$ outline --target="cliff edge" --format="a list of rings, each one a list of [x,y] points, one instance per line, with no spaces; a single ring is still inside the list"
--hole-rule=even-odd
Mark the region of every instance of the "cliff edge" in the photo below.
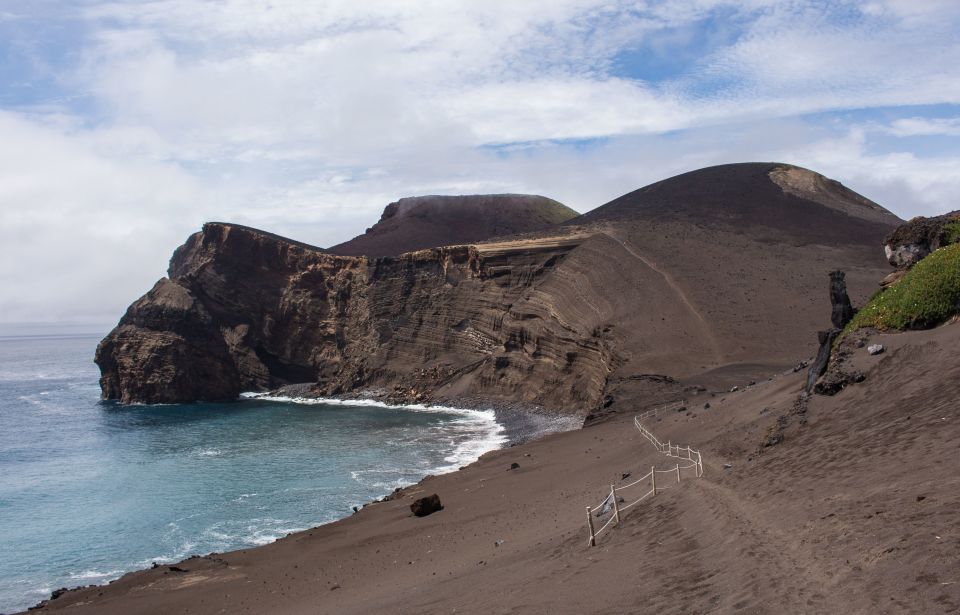
[[[868,297],[887,265],[877,246],[902,221],[865,198],[811,171],[773,162],[713,167],[662,181],[557,226],[504,239],[424,249],[384,258],[341,255],[249,228],[210,222],[175,252],[168,276],[134,304],[96,351],[104,397],[125,402],[171,402],[233,399],[243,390],[267,390],[298,382],[302,393],[317,395],[365,395],[400,401],[503,400],[581,416],[600,407],[674,400],[689,381],[724,387],[729,380],[780,370],[813,353],[812,335],[830,308],[820,288],[827,272],[843,268],[854,300]]]

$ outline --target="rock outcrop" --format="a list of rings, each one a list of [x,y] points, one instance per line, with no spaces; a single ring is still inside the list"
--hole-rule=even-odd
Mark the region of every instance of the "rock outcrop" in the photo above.
[[[457,246],[412,252],[392,260],[337,256],[320,249],[241,226],[210,222],[175,252],[167,277],[131,306],[117,328],[99,345],[96,359],[102,370],[101,386],[105,397],[126,402],[172,402],[235,399],[240,391],[272,389],[293,383],[314,382],[313,394],[338,395],[361,389],[402,402],[439,394],[498,397],[554,407],[570,401],[592,403],[604,386],[608,351],[597,334],[563,302],[541,286],[568,253],[581,245],[580,239],[487,246]],[[555,380],[563,374],[564,386],[524,387],[528,383]]]
[[[831,323],[833,328],[818,332],[819,349],[815,359],[809,368],[805,392],[815,391],[821,394],[828,390],[831,395],[842,387],[825,386],[817,381],[827,370],[830,361],[833,344],[837,337],[845,326],[852,320],[855,314],[846,289],[845,275],[844,271],[832,271],[830,275]]]
[[[767,163],[716,167],[664,180],[551,229],[473,244],[435,247],[382,258],[347,256],[238,225],[210,222],[174,253],[168,276],[134,304],[97,350],[104,397],[125,402],[169,402],[234,399],[241,390],[263,391],[297,383],[299,394],[372,396],[398,401],[507,401],[582,416],[599,409],[609,412],[673,396],[692,378],[713,378],[748,363],[751,370],[779,370],[811,352],[811,335],[828,304],[819,284],[827,272],[843,268],[854,297],[866,297],[886,266],[874,247],[901,221],[878,206],[804,169]],[[789,170],[786,189],[773,179]],[[650,373],[670,376],[667,380],[646,378]]]
[[[918,217],[911,219],[908,223],[898,227],[885,238],[884,251],[889,263],[900,270],[906,270],[935,250],[945,245],[960,241],[960,211],[955,211],[950,213],[930,218]]]

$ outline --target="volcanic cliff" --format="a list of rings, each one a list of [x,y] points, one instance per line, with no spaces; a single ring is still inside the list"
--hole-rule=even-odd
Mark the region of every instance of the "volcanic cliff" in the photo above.
[[[854,300],[868,296],[887,263],[874,247],[901,221],[875,203],[814,172],[773,162],[711,167],[659,182],[557,226],[504,239],[424,249],[390,257],[345,256],[234,224],[209,223],[174,253],[168,276],[134,304],[96,351],[104,397],[130,403],[233,399],[243,390],[265,390],[292,383],[311,383],[311,395],[359,394],[407,400],[505,400],[578,415],[622,399],[648,402],[692,379],[710,385],[781,369],[812,353],[812,335],[830,308],[822,286],[828,270],[843,269]]]

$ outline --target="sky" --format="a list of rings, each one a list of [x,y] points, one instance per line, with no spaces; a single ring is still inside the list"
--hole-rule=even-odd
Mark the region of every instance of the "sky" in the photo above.
[[[795,163],[833,177],[905,218],[960,210],[960,2],[949,0],[802,1],[798,0],[683,0],[622,2],[615,0],[0,0],[0,322],[116,322],[127,306],[164,275],[171,252],[207,220],[243,223],[325,247],[347,239],[375,223],[385,205],[404,196],[429,194],[530,193],[550,196],[583,213],[653,181],[712,164],[748,161]]]

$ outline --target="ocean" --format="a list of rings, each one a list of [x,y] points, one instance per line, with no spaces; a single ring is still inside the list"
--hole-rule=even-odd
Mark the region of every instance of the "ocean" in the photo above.
[[[330,402],[295,403],[289,400],[245,399],[234,403],[145,406],[125,406],[99,400],[98,371],[92,360],[96,344],[109,327],[9,326],[0,327],[0,613],[20,610],[39,602],[59,587],[104,583],[132,570],[203,554],[266,544],[286,534],[347,516],[353,508],[430,475],[454,470],[507,443],[509,433],[493,411],[422,407],[391,407],[371,402]],[[525,425],[526,432],[557,429],[560,425]]]

